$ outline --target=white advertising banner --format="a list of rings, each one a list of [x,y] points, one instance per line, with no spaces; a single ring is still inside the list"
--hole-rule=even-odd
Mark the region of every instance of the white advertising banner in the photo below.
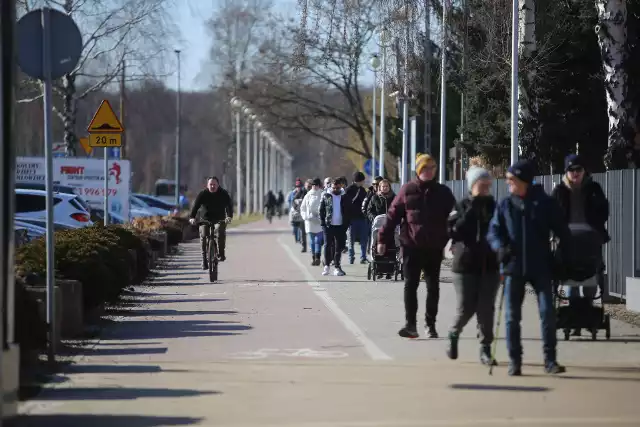
[[[55,184],[74,187],[77,194],[87,201],[92,208],[104,209],[104,159],[74,158],[53,158],[53,180]],[[110,212],[114,212],[125,218],[129,218],[131,173],[129,160],[114,159],[109,161],[109,196]],[[37,182],[45,184],[45,158],[39,157],[18,157],[16,163],[16,182]]]

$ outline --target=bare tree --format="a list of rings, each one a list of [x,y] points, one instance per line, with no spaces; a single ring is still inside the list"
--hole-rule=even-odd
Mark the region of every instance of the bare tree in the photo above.
[[[77,102],[85,98],[90,94],[107,88],[122,72],[122,68],[126,61],[127,79],[132,80],[146,79],[150,76],[159,76],[167,73],[167,64],[172,64],[165,55],[172,50],[170,44],[177,31],[169,18],[168,8],[175,5],[173,0],[45,0],[48,6],[60,9],[75,19],[83,37],[83,51],[80,61],[74,70],[55,83],[53,92],[62,98],[62,107],[53,109],[64,125],[64,138],[68,155],[74,155],[77,144],[76,125]],[[18,0],[20,13],[25,13],[42,4],[36,0]],[[18,102],[31,102],[41,98],[42,94],[38,82],[26,81],[37,95],[22,99]]]
[[[263,46],[262,57],[271,69],[252,80],[247,92],[252,101],[268,120],[285,129],[300,129],[309,135],[346,150],[368,157],[370,153],[368,138],[372,131],[370,120],[365,110],[360,77],[365,70],[364,61],[368,60],[368,47],[375,30],[378,13],[373,6],[375,1],[369,0],[314,2],[314,16],[310,17],[311,25],[301,27],[295,22],[283,22],[276,38]],[[354,145],[350,144],[343,138],[335,138],[336,130],[352,130],[361,143]]]

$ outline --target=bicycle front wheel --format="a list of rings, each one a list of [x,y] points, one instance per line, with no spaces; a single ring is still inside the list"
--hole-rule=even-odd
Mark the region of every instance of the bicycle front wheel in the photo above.
[[[216,240],[211,236],[209,239],[209,248],[208,252],[209,256],[209,274],[210,282],[214,282],[217,281],[218,271],[218,264],[216,244]]]

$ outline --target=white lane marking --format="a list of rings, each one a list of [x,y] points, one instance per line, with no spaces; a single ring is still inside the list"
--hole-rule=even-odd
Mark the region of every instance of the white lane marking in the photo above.
[[[421,420],[407,420],[401,421],[397,419],[390,420],[366,421],[320,422],[303,422],[271,424],[262,424],[262,427],[333,427],[337,425],[345,427],[386,427],[390,426],[401,427],[444,427],[488,425],[486,426],[503,425],[510,426],[523,425],[529,427],[535,426],[539,427],[543,425],[556,426],[564,425],[573,426],[591,425],[600,426],[615,424],[629,426],[637,426],[637,418],[623,418],[621,417],[611,418],[513,418],[486,419],[466,419],[432,420],[427,419]],[[243,424],[236,427],[253,427],[255,424],[248,425]]]
[[[356,323],[352,321],[348,315],[342,310],[328,293],[326,289],[322,288],[304,263],[300,261],[294,252],[282,241],[280,236],[278,242],[286,252],[294,263],[296,263],[305,276],[307,283],[312,289],[315,295],[319,297],[325,305],[343,325],[348,331],[352,333],[355,337],[363,346],[366,352],[372,360],[392,360],[392,357],[387,354],[370,339],[365,334]]]
[[[334,358],[345,358],[349,356],[348,353],[340,351],[331,351],[315,350],[307,348],[297,349],[280,349],[265,348],[255,351],[250,351],[234,353],[229,356],[235,359],[250,360],[265,359],[271,356],[291,357],[308,358],[321,358],[325,359]]]
[[[245,283],[237,285],[239,287],[296,287],[297,285],[298,284],[282,283],[271,282],[263,283],[252,282],[248,283]]]
[[[201,297],[215,295],[224,295],[227,293],[225,292],[217,292],[211,293],[201,292],[203,293],[194,294],[190,296],[197,297]]]

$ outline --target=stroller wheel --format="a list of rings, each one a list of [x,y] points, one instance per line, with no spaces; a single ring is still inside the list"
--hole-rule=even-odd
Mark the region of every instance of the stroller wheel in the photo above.
[[[597,328],[593,328],[592,330],[591,328],[591,335],[592,341],[596,341],[597,337],[597,330],[598,332]]]
[[[565,329],[563,330],[564,334],[564,339],[565,341],[569,341],[570,339],[570,331],[569,329]]]
[[[610,340],[611,336],[610,323],[610,316],[608,315],[606,315],[605,320],[605,334],[606,340]]]
[[[370,280],[371,280],[372,276],[372,268],[371,264],[369,264],[367,274],[367,279]]]

